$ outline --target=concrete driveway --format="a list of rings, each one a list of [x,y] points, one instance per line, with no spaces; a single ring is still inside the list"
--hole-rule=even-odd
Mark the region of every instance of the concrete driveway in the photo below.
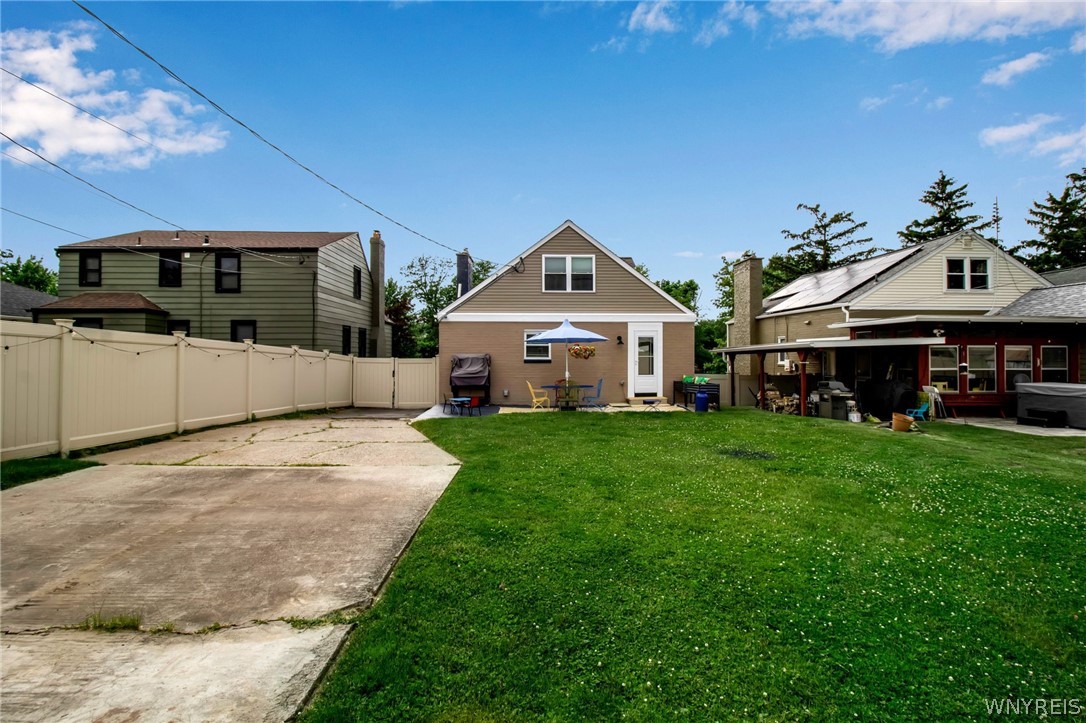
[[[459,468],[458,462],[401,420],[329,417],[252,423],[199,432],[167,441],[97,456],[105,465],[3,491],[0,572],[3,647],[0,716],[3,720],[284,720],[301,705],[347,634],[346,626],[291,627],[286,619],[316,619],[338,610],[368,606],[416,529]],[[76,629],[91,615],[106,620],[127,616],[139,619],[140,632],[103,633]]]

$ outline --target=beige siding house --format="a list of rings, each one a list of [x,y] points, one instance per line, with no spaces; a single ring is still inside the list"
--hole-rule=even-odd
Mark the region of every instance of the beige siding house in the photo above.
[[[861,409],[882,417],[915,405],[917,391],[926,386],[937,388],[950,412],[1015,413],[1015,384],[1023,382],[1080,382],[1086,370],[1086,292],[1072,284],[1056,286],[974,232],[964,231],[919,245],[897,250],[843,267],[802,277],[763,299],[760,258],[742,258],[735,266],[735,316],[729,323],[729,346],[723,351],[732,363],[735,403],[755,404],[755,391],[767,380],[785,394],[800,393],[823,380],[838,380],[856,392]]]
[[[569,360],[570,377],[583,384],[595,384],[603,378],[602,401],[613,403],[641,397],[662,397],[670,393],[672,382],[693,371],[695,315],[571,221],[567,221],[439,313],[441,380],[447,393],[452,355],[485,353],[491,356],[491,398],[497,403],[525,405],[530,401],[526,381],[536,387],[551,384],[565,375],[565,347],[529,344],[532,335],[558,326],[565,318],[576,326],[606,336],[610,341],[598,344],[595,358]]]

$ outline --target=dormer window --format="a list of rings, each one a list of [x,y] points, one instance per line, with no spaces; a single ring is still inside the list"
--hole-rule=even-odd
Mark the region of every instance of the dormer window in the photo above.
[[[946,258],[946,289],[954,291],[987,290],[991,288],[990,279],[990,258],[962,257]]]
[[[579,256],[575,255],[558,256],[547,255],[543,257],[543,292],[595,292],[595,257],[590,255]]]

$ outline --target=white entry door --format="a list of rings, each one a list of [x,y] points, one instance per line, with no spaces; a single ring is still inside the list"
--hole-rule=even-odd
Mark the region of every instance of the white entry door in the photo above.
[[[628,379],[630,379],[630,394],[635,395],[649,395],[658,396],[662,395],[662,364],[663,360],[662,331],[662,323],[632,323],[628,325]]]

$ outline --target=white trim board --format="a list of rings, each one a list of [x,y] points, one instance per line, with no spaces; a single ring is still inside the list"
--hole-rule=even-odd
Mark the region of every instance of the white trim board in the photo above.
[[[641,322],[649,323],[654,322],[692,323],[696,320],[694,315],[653,313],[632,314],[610,313],[525,313],[503,312],[452,312],[442,319],[443,322],[467,322],[552,323],[557,325],[568,319],[571,323],[582,322],[614,322],[618,323]]]

